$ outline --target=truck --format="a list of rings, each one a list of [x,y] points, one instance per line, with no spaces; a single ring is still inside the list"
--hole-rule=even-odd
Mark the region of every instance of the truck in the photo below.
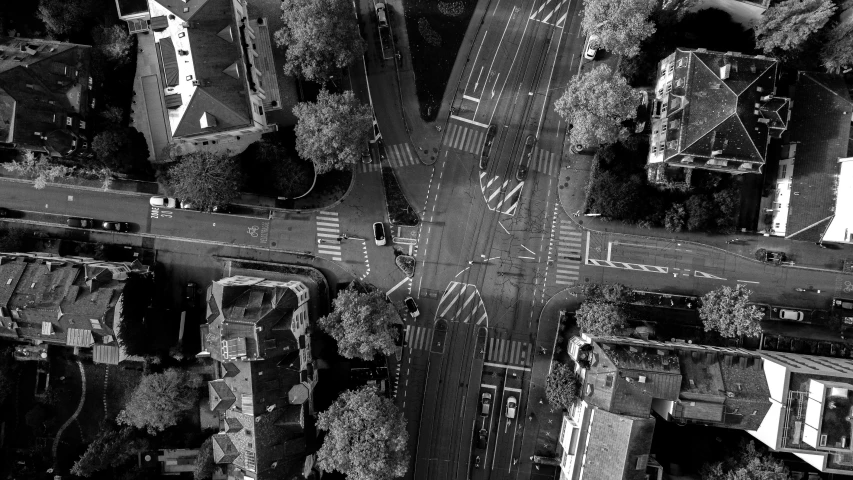
[[[387,6],[385,3],[376,3],[375,7],[378,23],[378,29],[380,42],[383,54],[383,59],[388,60],[394,59],[395,51],[390,24]]]

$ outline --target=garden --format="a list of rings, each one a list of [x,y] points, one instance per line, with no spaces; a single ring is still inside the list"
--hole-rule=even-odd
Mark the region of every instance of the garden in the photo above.
[[[680,184],[665,185],[657,188],[649,183],[645,167],[649,144],[645,136],[633,136],[602,148],[595,155],[587,191],[584,213],[599,214],[607,220],[616,220],[646,228],[665,227],[669,232],[692,231],[719,233],[728,233],[735,230],[740,212],[740,177],[702,170],[684,170],[685,175],[692,177]]]
[[[421,117],[426,121],[433,121],[437,117],[441,102],[460,46],[477,3],[476,0],[437,1],[433,0],[404,0],[405,19],[415,79],[416,91],[419,103]]]

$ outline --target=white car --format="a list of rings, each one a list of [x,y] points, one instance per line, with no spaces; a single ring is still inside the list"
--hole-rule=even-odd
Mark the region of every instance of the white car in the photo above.
[[[158,196],[152,196],[150,199],[150,204],[152,207],[171,208],[177,208],[178,203],[177,199],[172,197]]]
[[[597,52],[599,39],[598,35],[592,35],[588,37],[583,56],[587,60],[594,60]]]
[[[779,312],[779,317],[784,320],[798,321],[802,321],[804,317],[803,312],[798,311],[794,310],[782,309]]]
[[[386,240],[383,223],[379,222],[373,223],[373,230],[375,242],[376,246],[382,246],[386,245]]]
[[[507,399],[506,410],[506,417],[509,419],[514,419],[516,415],[517,405],[517,400],[513,395]]]
[[[375,6],[376,11],[379,25],[381,27],[387,27],[388,25],[386,11],[386,5],[383,3],[377,3]]]

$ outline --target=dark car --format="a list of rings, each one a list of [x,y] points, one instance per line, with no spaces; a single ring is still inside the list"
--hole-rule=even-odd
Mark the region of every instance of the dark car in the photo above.
[[[482,148],[479,166],[481,170],[485,170],[488,165],[491,146],[495,136],[497,132],[497,125],[491,124],[488,129],[485,141]]]
[[[75,217],[71,217],[66,220],[66,225],[70,227],[81,228],[93,228],[95,224],[94,219],[88,218]]]
[[[188,282],[186,286],[185,285],[184,298],[185,306],[188,308],[194,308],[196,305],[196,300],[198,293],[198,285],[193,282]]]
[[[8,217],[9,215],[9,211],[5,208],[0,207],[0,217]]]
[[[524,154],[521,159],[517,170],[516,177],[518,181],[525,181],[528,171],[528,167],[535,143],[535,138],[532,134],[527,136],[524,149]]]
[[[488,438],[488,431],[484,428],[479,431],[479,433],[477,443],[477,448],[480,449],[485,449],[487,448]]]
[[[129,230],[129,224],[125,222],[111,221],[104,221],[102,224],[102,228],[105,230],[116,231],[121,232],[125,232]]]

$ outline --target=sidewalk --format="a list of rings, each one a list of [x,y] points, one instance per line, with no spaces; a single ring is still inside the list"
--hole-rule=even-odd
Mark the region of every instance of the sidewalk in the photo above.
[[[787,240],[781,237],[765,236],[754,233],[739,233],[732,235],[717,235],[687,232],[671,233],[662,228],[644,229],[632,224],[624,224],[619,221],[607,221],[597,217],[573,216],[579,212],[582,216],[586,189],[589,179],[593,156],[585,154],[573,154],[566,151],[563,156],[562,166],[558,181],[558,194],[561,206],[572,221],[587,230],[637,236],[647,238],[662,238],[694,243],[722,250],[756,262],[754,253],[760,248],[785,252],[787,257],[796,263],[792,268],[805,268],[840,272],[845,259],[853,257],[853,249],[848,246],[840,246],[836,249],[822,248],[811,242]],[[734,244],[725,243],[734,238],[740,239]]]
[[[561,470],[557,467],[548,465],[535,465],[530,458],[535,455],[555,458],[559,462],[559,436],[562,424],[562,410],[550,406],[546,400],[545,387],[558,334],[559,314],[560,309],[575,310],[579,303],[578,298],[570,295],[565,290],[550,298],[543,308],[540,316],[535,348],[529,391],[523,420],[525,424],[518,466],[519,474],[525,478],[540,480],[556,478]],[[545,349],[547,354],[539,356],[540,349]]]

